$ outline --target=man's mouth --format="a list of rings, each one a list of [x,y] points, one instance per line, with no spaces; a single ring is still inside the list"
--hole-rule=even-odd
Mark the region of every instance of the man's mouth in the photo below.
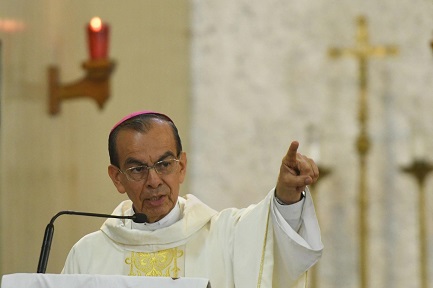
[[[164,201],[165,197],[165,195],[161,195],[157,196],[154,196],[146,199],[147,202],[153,206],[157,206],[161,205]]]

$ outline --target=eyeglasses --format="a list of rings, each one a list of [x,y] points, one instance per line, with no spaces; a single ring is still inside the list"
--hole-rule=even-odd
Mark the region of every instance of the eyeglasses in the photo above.
[[[124,171],[117,169],[126,176],[128,180],[132,181],[136,181],[147,180],[150,169],[154,169],[157,174],[162,175],[166,175],[170,174],[174,172],[179,162],[179,159],[170,159],[168,160],[164,160],[156,162],[153,166],[142,165],[134,167],[129,168]]]

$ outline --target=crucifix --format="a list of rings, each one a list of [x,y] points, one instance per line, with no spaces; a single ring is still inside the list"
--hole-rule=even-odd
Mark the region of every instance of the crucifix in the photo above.
[[[329,56],[333,58],[338,58],[342,56],[349,56],[354,57],[358,60],[359,66],[359,106],[358,119],[360,127],[360,132],[357,139],[356,145],[359,156],[359,161],[360,165],[359,172],[359,189],[358,202],[359,224],[359,251],[360,287],[364,288],[368,287],[367,282],[368,232],[367,214],[368,204],[368,200],[366,178],[367,166],[366,159],[370,146],[370,140],[367,132],[368,108],[367,104],[368,72],[368,59],[371,57],[378,57],[382,58],[389,55],[394,55],[398,53],[398,49],[393,46],[374,46],[370,45],[366,19],[362,16],[357,18],[357,30],[356,39],[357,45],[353,48],[329,48]]]

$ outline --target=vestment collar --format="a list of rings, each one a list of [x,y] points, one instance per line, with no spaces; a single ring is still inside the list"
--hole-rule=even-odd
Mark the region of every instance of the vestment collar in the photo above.
[[[180,220],[182,216],[181,214],[181,210],[179,205],[179,201],[178,200],[176,204],[174,207],[165,217],[158,221],[153,223],[136,223],[132,221],[131,222],[131,229],[135,229],[148,231],[152,231],[170,226],[171,225]],[[127,210],[125,213],[126,215],[130,215],[132,216],[134,212],[132,208]]]

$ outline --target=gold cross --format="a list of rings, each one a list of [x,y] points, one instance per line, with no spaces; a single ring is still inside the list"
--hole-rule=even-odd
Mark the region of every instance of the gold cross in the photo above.
[[[360,74],[360,89],[367,89],[367,61],[370,56],[384,57],[388,55],[395,55],[398,53],[398,49],[394,46],[371,46],[369,42],[369,38],[366,20],[364,16],[359,16],[357,19],[357,33],[356,38],[357,42],[357,46],[353,48],[331,48],[329,51],[329,55],[333,58],[337,58],[341,56],[352,56],[357,58],[359,62]]]
[[[359,115],[360,133],[357,140],[357,147],[360,158],[359,179],[359,195],[358,202],[359,224],[359,258],[360,280],[360,288],[367,288],[367,259],[368,237],[367,212],[368,206],[367,183],[367,173],[366,156],[370,147],[370,143],[367,131],[367,63],[369,56],[383,57],[390,55],[394,55],[398,53],[398,49],[393,46],[371,46],[369,41],[367,25],[365,17],[361,16],[357,18],[357,36],[356,34],[357,46],[354,48],[333,48],[329,49],[329,54],[332,58],[336,58],[347,55],[357,58],[359,65],[359,71],[360,75],[359,82],[360,91],[359,104]]]

